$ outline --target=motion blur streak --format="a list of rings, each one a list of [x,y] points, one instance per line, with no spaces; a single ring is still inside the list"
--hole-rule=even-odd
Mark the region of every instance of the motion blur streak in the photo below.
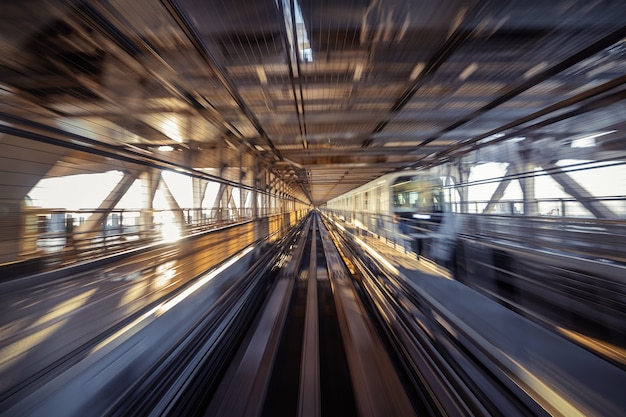
[[[92,349],[91,353],[94,353],[121,336],[132,330],[139,331],[139,325],[148,323],[143,323],[146,319],[160,316],[201,288],[218,275],[227,269],[248,253],[254,249],[254,245],[246,249],[238,255],[233,257],[222,265],[204,276],[191,286],[173,298],[154,307],[114,334],[102,342]]]
[[[558,331],[575,340],[582,345],[590,348],[593,350],[598,351],[614,360],[623,364],[626,364],[626,349],[620,348],[619,346],[600,340],[596,339],[562,327],[557,327]]]
[[[15,342],[1,349],[0,350],[0,356],[2,360],[0,363],[0,372],[17,358],[21,355],[25,354],[33,347],[41,343],[67,322],[68,316],[85,304],[95,292],[97,289],[91,289],[59,304],[48,313],[37,320],[27,328],[24,332],[28,332],[36,329],[49,322],[49,324],[29,335],[19,339]]]
[[[255,248],[252,246],[243,251],[241,254],[234,257],[216,269],[206,275],[190,287],[172,299],[160,305],[157,310],[157,316],[163,314],[205,285],[216,276],[227,269],[248,253]]]
[[[570,417],[584,417],[590,414],[578,409],[575,405],[544,383],[531,372],[511,357],[505,354],[505,355],[517,369],[516,375],[527,387],[531,391],[527,393],[553,415],[558,415]]]
[[[397,274],[399,273],[397,269],[377,252],[367,244],[359,238],[355,238],[358,244],[375,257],[378,261],[382,263],[387,267],[389,271],[394,272],[392,273]]]

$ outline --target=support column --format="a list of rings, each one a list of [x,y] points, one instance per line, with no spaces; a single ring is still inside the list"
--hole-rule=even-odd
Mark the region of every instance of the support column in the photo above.
[[[213,213],[215,213],[215,218],[217,222],[221,222],[224,217],[224,210],[223,197],[225,193],[227,185],[220,184],[217,192],[213,207]]]
[[[491,212],[495,207],[498,202],[502,199],[507,188],[511,181],[511,178],[503,178],[498,185],[496,189],[491,196],[489,202],[483,210],[482,214],[487,214]],[[507,168],[504,177],[509,177],[510,175],[514,175],[517,171],[512,163],[510,163]]]
[[[164,192],[164,195],[169,206],[171,211],[173,212],[176,218],[176,222],[180,227],[181,231],[183,230],[186,223],[184,213],[180,206],[174,197],[170,190],[165,181],[163,181],[162,184]]]
[[[240,186],[244,184],[246,173],[243,164],[243,151],[239,155],[239,185],[240,183],[239,192],[239,208],[237,213],[239,219],[245,217],[245,200],[246,194],[245,190]]]
[[[110,213],[115,207],[131,186],[139,175],[137,172],[126,172],[124,176],[117,184],[109,194],[102,202],[95,213],[94,213],[81,225],[74,229],[74,232],[79,239],[90,239],[97,236],[101,232],[103,224]]]
[[[459,193],[460,197],[460,213],[468,213],[468,190],[467,183],[471,169],[465,164],[461,162],[457,165],[459,182],[460,186],[458,188]]]
[[[194,177],[192,179],[192,191],[193,217],[196,222],[204,223],[202,213],[203,209],[202,204],[206,194],[207,182],[208,181]]]
[[[142,237],[148,237],[153,230],[154,222],[154,214],[153,212],[154,208],[153,204],[155,195],[160,181],[160,171],[152,168],[145,171],[141,174],[142,182],[142,188],[145,190],[141,214],[141,227]]]
[[[597,218],[602,219],[610,219],[618,217],[608,208],[594,196],[578,183],[561,168],[555,164],[544,164],[542,168],[547,172],[549,172],[553,179],[563,187],[564,191],[572,196]]]
[[[519,180],[523,195],[524,215],[529,216],[535,216],[539,215],[538,203],[536,198],[535,189],[535,178],[532,174],[534,170],[534,164],[528,161],[523,164],[522,172],[529,174],[522,176]]]
[[[25,199],[34,186],[68,153],[68,149],[29,140],[6,134],[0,134],[0,263],[15,261],[22,255],[29,254],[36,250],[36,234],[26,228],[32,229],[31,224],[37,220],[32,214],[28,214],[25,205]],[[28,242],[23,240],[28,238]]]
[[[252,216],[255,220],[259,217],[258,196],[258,192],[257,190],[261,187],[258,169],[257,165],[253,163],[252,168],[253,187],[252,194]]]

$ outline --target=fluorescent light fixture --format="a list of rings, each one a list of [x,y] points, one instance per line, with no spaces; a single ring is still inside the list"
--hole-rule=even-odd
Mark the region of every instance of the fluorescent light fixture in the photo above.
[[[614,62],[609,62],[596,68],[592,70],[587,73],[586,78],[591,78],[595,77],[603,72],[607,72],[611,70],[617,66],[617,62],[613,61]]]
[[[3,84],[0,84],[0,95],[9,95],[13,94],[12,90],[7,86]]]
[[[462,81],[464,81],[472,74],[478,69],[478,64],[474,62],[466,67],[461,73],[458,78]]]
[[[524,73],[522,77],[526,79],[530,78],[546,68],[548,66],[548,62],[544,61],[543,61],[528,70]]]
[[[175,149],[171,146],[167,145],[163,145],[156,148],[160,151],[166,152],[170,152],[174,150]]]
[[[572,139],[571,146],[573,148],[578,148],[595,147],[596,143],[595,139],[599,137],[607,135],[615,132],[618,130],[612,130],[610,131],[599,132]]]
[[[477,142],[479,144],[483,144],[505,136],[505,133],[501,132],[499,132],[482,139]]]
[[[514,137],[506,140],[506,142],[510,142],[513,143],[522,141],[526,139],[526,137]]]
[[[363,72],[364,66],[364,64],[362,63],[357,63],[355,67],[354,74],[354,81],[359,81],[361,78]]]
[[[468,10],[468,6],[463,6],[465,7],[460,8],[455,16],[455,17],[450,28],[446,37],[447,38],[451,36],[461,24],[463,21]]]
[[[409,79],[412,81],[414,80],[421,74],[425,67],[425,63],[421,62],[418,62],[413,69],[410,75]]]
[[[313,55],[307,31],[298,0],[294,0],[295,17],[292,20],[291,0],[276,0],[276,4],[278,5],[278,1],[282,1],[285,24],[286,25],[288,41],[291,46],[297,45],[299,59],[304,62],[313,62]],[[293,21],[297,27],[293,28]],[[296,38],[294,40],[294,29]]]
[[[261,83],[261,84],[266,85],[268,84],[268,81],[266,73],[263,67],[259,66],[258,65],[256,69],[258,77]]]

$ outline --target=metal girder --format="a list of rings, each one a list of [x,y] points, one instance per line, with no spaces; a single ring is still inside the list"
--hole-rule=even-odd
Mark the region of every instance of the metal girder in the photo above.
[[[433,156],[434,161],[447,155],[459,156],[473,151],[482,146],[492,146],[497,143],[502,142],[513,137],[519,136],[535,130],[606,106],[622,100],[626,97],[626,91],[620,89],[612,93],[609,91],[619,88],[626,83],[626,75],[624,75],[572,97],[504,125],[458,144],[450,146]],[[486,144],[478,146],[477,142],[496,134],[538,119],[541,121],[510,132],[499,138],[491,140]],[[546,119],[540,118],[579,103],[583,103],[578,108]],[[413,167],[423,164],[423,158],[409,166]],[[469,148],[456,153],[453,152],[465,147]]]
[[[214,109],[199,102],[194,96],[193,92],[179,83],[171,81],[162,76],[154,69],[139,62],[137,58],[142,56],[145,51],[157,60],[167,66],[161,55],[147,42],[140,40],[138,45],[134,40],[127,36],[116,26],[110,20],[111,16],[106,16],[93,6],[83,1],[79,6],[72,6],[76,13],[82,17],[94,27],[98,28],[106,36],[103,40],[109,44],[107,49],[110,53],[116,47],[122,51],[122,55],[117,54],[120,61],[137,72],[143,71],[158,82],[162,86],[178,98],[190,106],[190,110],[195,112],[210,123],[215,123],[241,136],[237,128],[223,118],[221,114]]]
[[[466,14],[462,22],[456,27],[451,35],[447,37],[443,44],[439,48],[427,63],[424,68],[411,84],[394,103],[389,113],[396,113],[403,109],[420,88],[423,86],[428,77],[435,73],[437,70],[456,49],[467,39],[472,36],[472,32],[463,27],[467,22],[475,19],[491,0],[481,0]],[[377,124],[372,134],[380,133],[389,123],[392,117],[389,117]],[[369,138],[363,142],[362,147],[368,147],[374,140]]]
[[[571,195],[596,217],[600,219],[616,219],[619,217],[614,213],[595,197],[579,184],[560,167],[555,164],[545,164],[541,167],[552,176],[552,178],[563,187],[564,191]]]
[[[281,160],[283,159],[280,151],[276,148],[256,117],[241,96],[235,87],[234,83],[227,74],[225,70],[209,49],[185,12],[176,0],[161,0],[162,3],[194,46],[202,58],[218,78],[243,113],[249,120],[264,139],[275,155]]]
[[[482,107],[443,129],[436,134],[425,140],[418,148],[422,147],[437,139],[442,135],[466,124],[472,120],[506,102],[542,82],[607,48],[626,36],[626,26],[624,26],[564,60],[518,84],[512,86],[494,100]],[[475,140],[473,137],[472,142],[474,142],[498,132],[506,129],[509,127],[500,127],[494,133],[488,132]]]
[[[280,16],[277,17],[282,18],[283,24],[279,25],[281,28],[281,33],[287,53],[287,61],[289,69],[289,78],[294,100],[294,104],[301,136],[303,141],[303,147],[308,149],[304,101],[302,88],[301,73],[297,48],[297,43],[290,45],[288,35],[284,32],[288,30],[286,22],[283,0],[277,0],[276,3]],[[291,21],[292,39],[297,40],[295,17],[295,5],[293,0],[290,3],[292,22]],[[298,102],[298,96],[296,92],[294,69],[294,62],[295,60],[295,66],[297,71],[300,102]]]
[[[73,133],[54,127],[5,113],[0,112],[0,119],[16,125],[25,126],[29,128],[28,130],[12,126],[0,124],[0,134],[2,133],[53,145],[94,154],[157,169],[170,169],[184,173],[192,177],[203,178],[208,180],[247,188],[251,188],[244,185],[188,167],[182,164],[168,161],[158,157],[153,156],[148,152],[141,152],[113,145]]]
[[[492,194],[487,204],[483,210],[482,214],[487,214],[491,212],[495,207],[498,202],[502,199],[507,188],[511,181],[511,176],[516,174],[518,171],[514,164],[509,164],[505,173],[502,178],[497,187]]]
[[[165,180],[161,180],[160,184],[164,192],[164,196],[169,206],[171,211],[173,212],[176,217],[177,224],[181,225],[181,228],[185,223],[185,218],[184,213],[180,206],[173,195]]]
[[[140,174],[139,172],[135,171],[124,172],[124,175],[105,199],[101,203],[97,209],[96,212],[89,216],[86,221],[75,229],[75,233],[80,235],[80,239],[89,239],[99,234],[102,229],[102,225],[105,220],[129,189]]]

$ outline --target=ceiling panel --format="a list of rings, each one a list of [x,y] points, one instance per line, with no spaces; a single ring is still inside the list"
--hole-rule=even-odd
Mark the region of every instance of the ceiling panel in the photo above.
[[[286,166],[298,176],[298,195],[319,204],[384,173],[405,168],[431,166],[460,157],[472,149],[490,144],[494,133],[540,137],[547,134],[560,138],[597,129],[622,129],[624,115],[620,104],[626,70],[625,1],[606,0],[425,1],[385,0],[263,0],[164,0],[55,2],[30,0],[3,3],[0,18],[0,111],[8,117],[22,117],[119,146],[154,146],[169,143],[197,153],[211,153],[228,141],[234,148],[254,151],[260,163],[280,173]]]

